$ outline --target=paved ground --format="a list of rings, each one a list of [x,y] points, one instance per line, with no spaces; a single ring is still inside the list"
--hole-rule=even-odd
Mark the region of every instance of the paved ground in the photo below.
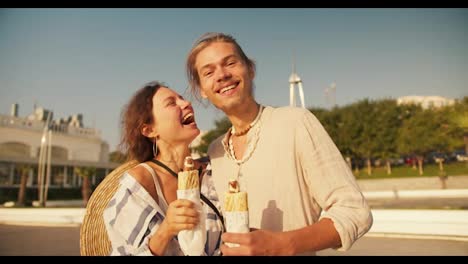
[[[358,184],[362,191],[372,191],[397,190],[422,190],[441,189],[442,185],[439,177],[410,177],[408,178],[395,178],[373,179],[363,179],[357,180]],[[460,176],[448,176],[446,183],[446,189],[468,189],[468,176],[458,175]]]
[[[0,256],[79,256],[79,226],[59,227],[29,226],[0,225]],[[396,238],[390,238],[365,236],[356,242],[352,249],[346,252],[341,252],[333,250],[325,250],[318,253],[319,256],[395,256],[432,256],[436,255],[447,256],[468,256],[468,242],[439,240]]]
[[[341,252],[329,249],[318,253],[319,256],[468,256],[468,242],[440,240],[416,239],[402,238],[390,238],[368,237],[363,237],[353,245],[352,249],[346,252]]]
[[[367,200],[372,209],[449,209],[468,210],[468,198],[440,198],[412,199],[408,199],[368,199]]]
[[[46,227],[26,226],[0,225],[0,255],[3,256],[58,256],[79,256],[79,227]]]
[[[0,224],[0,256],[79,256],[79,226],[67,226],[69,227],[5,225]],[[375,237],[370,234],[357,241],[351,250],[346,252],[341,252],[333,250],[327,250],[319,252],[319,256],[373,256],[378,255],[387,256],[432,256],[436,255],[447,256],[457,255],[468,256],[468,241],[455,241],[435,239],[422,239],[395,237]],[[372,209],[457,209],[468,210],[468,198],[462,198],[398,199],[367,199]],[[385,186],[387,191],[392,186],[400,190],[408,189],[408,184],[413,186],[413,182],[403,181],[383,181],[377,187]],[[468,175],[455,179],[450,179],[448,188],[467,188]],[[375,186],[376,182],[366,183],[365,189],[372,191],[380,189]],[[439,183],[434,179],[430,179],[433,188]],[[427,186],[420,186],[421,189],[427,189]],[[419,179],[419,183],[424,182]]]

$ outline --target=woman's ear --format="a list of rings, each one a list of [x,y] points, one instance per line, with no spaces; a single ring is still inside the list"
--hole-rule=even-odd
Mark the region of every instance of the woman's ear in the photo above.
[[[152,126],[148,124],[144,124],[142,127],[141,131],[140,131],[142,135],[149,138],[153,138],[157,136],[157,134],[153,127],[154,126]]]

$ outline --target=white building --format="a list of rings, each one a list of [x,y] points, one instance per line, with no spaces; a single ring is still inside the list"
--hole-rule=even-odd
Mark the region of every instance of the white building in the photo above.
[[[98,183],[113,169],[120,164],[109,162],[109,145],[101,139],[99,131],[93,128],[84,128],[81,114],[71,116],[66,119],[53,120],[53,113],[43,108],[36,108],[34,112],[27,117],[18,117],[18,104],[13,104],[10,115],[0,115],[0,188],[19,186],[21,177],[17,164],[31,164],[33,169],[30,173],[27,184],[28,188],[37,188],[39,155],[43,133],[49,113],[52,121],[49,126],[51,133],[51,159],[50,188],[75,188],[81,186],[81,177],[74,174],[74,167],[95,167],[97,171],[90,181],[94,184]]]
[[[400,97],[396,100],[398,105],[403,104],[416,104],[420,105],[424,109],[432,108],[436,108],[453,105],[455,101],[456,100],[447,98],[440,96],[403,96],[405,97]]]

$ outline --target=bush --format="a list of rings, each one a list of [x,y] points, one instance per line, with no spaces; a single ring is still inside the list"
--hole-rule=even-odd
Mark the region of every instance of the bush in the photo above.
[[[81,190],[80,186],[77,188],[49,188],[48,191],[47,200],[78,200],[82,199]],[[18,195],[19,187],[2,187],[0,190],[0,205],[8,201],[12,201],[16,202]],[[25,205],[30,206],[34,200],[38,200],[38,189],[35,187],[28,187],[26,191]]]

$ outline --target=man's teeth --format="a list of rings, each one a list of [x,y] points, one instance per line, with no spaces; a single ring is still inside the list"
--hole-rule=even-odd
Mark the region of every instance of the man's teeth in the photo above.
[[[230,90],[235,88],[236,85],[232,85],[228,86],[224,88],[223,87],[220,91],[220,93],[223,93]]]

